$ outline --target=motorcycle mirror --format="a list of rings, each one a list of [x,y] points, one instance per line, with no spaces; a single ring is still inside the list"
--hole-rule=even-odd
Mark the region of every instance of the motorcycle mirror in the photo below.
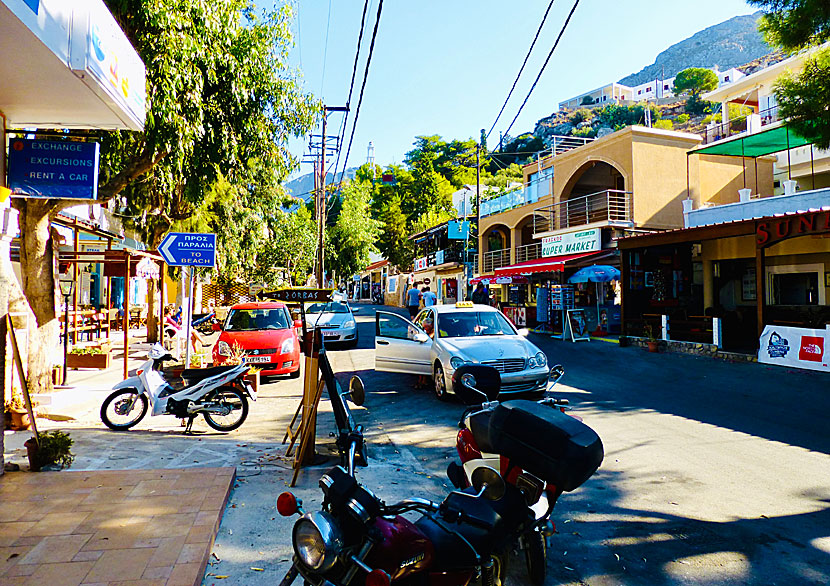
[[[565,373],[564,367],[560,364],[551,367],[549,375],[549,381],[554,383],[558,381]]]
[[[494,367],[481,365],[468,364],[460,367],[453,372],[452,383],[454,393],[467,405],[479,404],[484,400],[489,401],[496,400],[499,394],[501,386],[500,374]]]
[[[291,516],[301,510],[301,501],[294,496],[291,492],[283,492],[277,497],[276,506],[280,515],[286,517]]]
[[[365,401],[365,386],[362,380],[359,376],[355,375],[350,380],[348,393],[350,397],[351,402],[358,406],[362,406]]]
[[[471,478],[471,484],[479,494],[488,500],[494,501],[498,501],[504,496],[506,488],[505,482],[496,470],[488,466],[480,466],[473,471]]]

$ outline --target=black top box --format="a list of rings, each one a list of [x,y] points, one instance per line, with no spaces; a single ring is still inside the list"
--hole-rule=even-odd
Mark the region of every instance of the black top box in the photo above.
[[[526,400],[513,400],[499,404],[493,411],[474,416],[470,419],[470,428],[481,451],[505,455],[514,464],[564,491],[571,491],[583,484],[599,468],[604,456],[603,446],[598,434],[587,425],[555,408]]]

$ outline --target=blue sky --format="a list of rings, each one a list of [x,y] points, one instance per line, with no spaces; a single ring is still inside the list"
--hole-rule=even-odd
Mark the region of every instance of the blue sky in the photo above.
[[[377,164],[400,163],[417,134],[438,134],[447,139],[477,137],[481,128],[490,129],[513,81],[550,0],[385,0],[371,66],[349,161],[350,167],[365,163],[369,140],[374,144]],[[514,136],[532,129],[538,119],[555,111],[559,101],[623,77],[653,62],[658,53],[700,30],[737,15],[753,13],[754,9],[742,0],[698,0],[691,2],[644,0],[581,0],[561,42],[510,134]],[[291,0],[296,7],[295,44],[290,64],[301,69],[305,87],[329,105],[344,105],[347,97],[363,4],[362,0]],[[531,85],[572,6],[574,0],[556,0],[520,82],[488,144],[497,145],[499,130],[506,130]],[[369,19],[352,102],[353,116],[378,0],[370,0]],[[292,141],[291,150],[297,157],[303,154],[305,141]],[[336,132],[340,124],[340,114],[330,114],[328,127]],[[311,165],[303,165],[298,173],[310,173]],[[264,7],[281,0],[259,1]]]

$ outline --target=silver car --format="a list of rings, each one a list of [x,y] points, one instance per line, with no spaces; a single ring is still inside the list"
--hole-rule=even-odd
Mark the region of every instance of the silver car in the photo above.
[[[358,342],[358,332],[355,318],[352,309],[347,303],[339,301],[329,301],[327,302],[314,303],[305,309],[306,319],[306,326],[310,331],[319,328],[326,344],[340,342],[347,344],[350,348],[356,346]]]
[[[454,305],[441,305],[424,308],[412,322],[397,314],[380,311],[376,312],[375,367],[377,371],[397,372],[432,376],[436,395],[443,400],[452,389],[452,375],[455,370],[465,364],[482,364],[495,367],[500,373],[502,382],[501,396],[519,393],[544,393],[549,370],[546,355],[526,338],[527,330],[518,331],[499,310],[485,305],[474,305],[470,302],[460,302]]]

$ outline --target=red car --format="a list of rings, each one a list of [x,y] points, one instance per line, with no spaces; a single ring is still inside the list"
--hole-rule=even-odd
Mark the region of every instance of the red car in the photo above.
[[[292,379],[300,376],[300,348],[297,331],[302,327],[302,322],[292,320],[290,312],[283,302],[252,302],[234,305],[229,311],[223,324],[213,326],[222,331],[213,349],[213,361],[215,365],[222,365],[234,354],[245,353],[246,362],[260,369],[262,376],[288,374]]]

